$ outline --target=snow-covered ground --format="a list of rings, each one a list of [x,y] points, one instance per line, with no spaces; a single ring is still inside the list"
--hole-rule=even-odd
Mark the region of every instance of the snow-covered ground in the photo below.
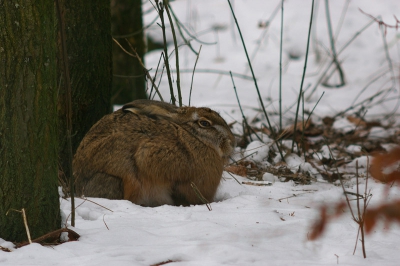
[[[13,252],[0,252],[0,265],[149,265],[165,262],[172,265],[399,265],[400,255],[398,248],[400,228],[397,224],[387,227],[381,224],[366,239],[367,260],[362,257],[360,241],[353,256],[358,227],[348,213],[330,223],[323,237],[315,241],[308,241],[310,228],[319,216],[319,206],[334,203],[343,198],[342,188],[319,179],[310,185],[296,185],[292,182],[280,182],[278,178],[267,176],[271,184],[266,186],[238,184],[247,179],[225,173],[211,211],[204,205],[187,207],[164,206],[153,208],[142,207],[123,200],[90,199],[100,205],[87,201],[78,207],[75,231],[81,235],[79,241],[65,243],[58,246],[44,247],[36,243],[14,250],[12,243],[0,239],[0,246],[10,248]],[[360,0],[346,1],[330,1],[331,20],[339,59],[342,65],[347,84],[338,90],[319,86],[312,92],[317,81],[329,62],[330,45],[326,21],[324,1],[319,1],[319,7],[315,10],[316,40],[311,43],[305,83],[305,110],[311,110],[323,93],[325,93],[314,112],[313,120],[318,121],[325,116],[334,116],[352,106],[357,107],[345,114],[360,112],[370,119],[394,112],[393,119],[397,117],[399,62],[399,32],[388,27],[385,36],[376,23],[372,24],[342,51],[342,47],[372,20],[359,9],[375,17],[380,17],[390,25],[396,24],[393,15],[400,17],[400,6],[397,0],[365,1]],[[201,33],[198,37],[201,41],[218,44],[202,46],[194,78],[191,104],[197,106],[209,106],[219,111],[228,122],[241,119],[230,75],[200,72],[206,69],[217,69],[251,76],[242,45],[226,0],[178,0],[170,3],[182,22],[193,32]],[[268,21],[281,1],[249,0],[231,0],[241,28],[265,105],[270,113],[279,110],[279,73],[280,11],[270,22],[268,28],[258,26]],[[311,7],[311,1],[285,1],[283,43],[282,107],[285,126],[293,119],[304,63]],[[249,118],[262,117],[253,80],[233,76],[245,115]],[[196,56],[184,45],[180,50],[180,66],[189,71],[181,74],[181,86],[183,90],[183,103],[188,104],[193,68]],[[400,198],[400,187],[393,186],[386,195],[383,185],[370,179],[368,184],[372,194],[371,205]],[[161,51],[153,51],[146,56],[146,63],[154,74]],[[70,212],[69,200],[60,199],[64,223]],[[168,82],[164,76],[160,86],[164,98],[169,98]],[[161,38],[159,27],[155,23],[147,32],[154,38]],[[346,189],[355,192],[356,182],[354,178],[346,182]],[[335,127],[352,127],[345,120],[337,119]],[[156,15],[154,11],[146,15],[145,22],[149,24]],[[363,104],[357,105],[381,90],[382,94]],[[302,161],[294,159],[289,165],[295,169]],[[348,152],[357,152],[358,146],[348,146]],[[273,125],[278,124],[278,116],[271,115]],[[359,159],[360,166],[367,167],[365,158]],[[336,73],[328,83],[339,82]],[[193,48],[199,51],[200,44],[193,40]],[[372,133],[379,137],[382,133],[381,128]],[[366,179],[362,177],[359,185],[363,188]],[[393,81],[397,91],[390,90]],[[318,63],[316,48],[321,55]],[[151,8],[150,4],[146,3],[144,9]],[[235,129],[240,134],[239,123]],[[348,2],[347,12],[342,13]],[[77,206],[83,201],[77,198]]]

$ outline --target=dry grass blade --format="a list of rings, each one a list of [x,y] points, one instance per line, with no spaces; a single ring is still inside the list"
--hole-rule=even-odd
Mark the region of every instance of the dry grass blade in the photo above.
[[[207,207],[210,212],[212,209],[210,204],[207,200],[202,194],[197,187],[193,182],[191,182],[191,186],[196,194],[197,197],[205,204],[206,204]]]
[[[189,96],[189,105],[187,106],[190,106],[191,98],[192,91],[193,85],[194,76],[197,64],[200,54],[202,46],[202,44],[199,49],[199,51],[196,56],[196,60],[194,66],[192,76],[190,89]]]

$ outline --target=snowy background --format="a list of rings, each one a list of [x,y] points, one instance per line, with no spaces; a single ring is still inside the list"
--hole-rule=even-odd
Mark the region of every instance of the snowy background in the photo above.
[[[326,182],[316,174],[317,180],[310,185],[297,185],[292,182],[280,182],[278,177],[267,176],[267,187],[239,184],[247,179],[225,173],[211,211],[205,205],[186,207],[163,206],[155,208],[146,208],[122,200],[90,199],[98,204],[77,199],[77,215],[75,231],[82,235],[78,241],[50,247],[33,244],[15,250],[12,243],[0,239],[0,246],[14,250],[8,253],[0,251],[0,265],[151,265],[167,261],[172,265],[399,265],[400,257],[398,250],[400,227],[396,225],[389,227],[381,224],[366,239],[367,259],[362,258],[360,242],[353,256],[358,227],[348,213],[330,223],[324,236],[316,241],[308,241],[310,228],[319,215],[319,207],[323,204],[332,204],[343,198],[342,187]],[[335,116],[346,110],[346,115],[356,113],[365,114],[368,119],[381,119],[383,124],[398,120],[399,32],[390,28],[385,32],[359,9],[392,25],[396,24],[393,15],[400,17],[400,6],[397,0],[365,1],[360,0],[344,1],[330,1],[331,18],[338,54],[346,79],[346,85],[338,90],[315,85],[330,62],[330,44],[326,21],[324,1],[316,1],[314,39],[311,44],[305,82],[305,110],[312,110],[323,93],[325,93],[311,118],[317,122],[326,116]],[[242,121],[230,76],[223,74],[201,72],[207,69],[226,71],[251,76],[242,45],[227,0],[179,0],[170,3],[179,18],[192,33],[198,33],[198,39],[211,45],[203,44],[194,76],[191,104],[197,106],[207,106],[217,110],[229,122]],[[263,100],[269,113],[279,113],[279,84],[280,10],[274,16],[274,10],[279,7],[281,1],[249,0],[234,0],[233,4],[253,66]],[[292,123],[303,70],[312,1],[286,1],[284,14],[282,100],[285,126]],[[234,80],[246,116],[250,119],[262,117],[253,80],[235,76]],[[179,51],[181,68],[189,71],[181,74],[181,86],[183,90],[183,103],[188,105],[193,67],[197,56],[183,45]],[[394,185],[386,195],[383,185],[370,179],[368,184],[372,194],[371,206],[400,198],[400,188]],[[160,55],[160,49],[147,54],[146,63],[154,75]],[[60,199],[63,223],[69,223],[70,203],[68,199]],[[154,23],[146,32],[155,40],[161,40],[161,30]],[[308,166],[299,158],[294,158],[288,163],[293,171]],[[361,168],[360,186],[365,184],[366,158],[358,158]],[[163,97],[169,99],[168,82],[164,75],[160,87]],[[352,178],[346,182],[346,189],[355,192],[356,180]],[[150,23],[157,14],[149,11],[145,17],[145,24]],[[341,48],[367,25],[370,25],[346,47]],[[335,72],[328,82],[336,84],[339,80]],[[338,118],[335,127],[350,126]],[[192,40],[193,49],[199,50],[201,44]],[[278,124],[278,115],[271,115],[273,125]],[[241,135],[239,122],[233,130]],[[153,8],[147,1],[143,10]],[[377,137],[390,133],[377,131]],[[258,27],[268,21],[268,27]],[[173,46],[169,46],[169,52],[173,52]],[[171,65],[175,66],[173,54]],[[356,108],[347,111],[352,105]]]

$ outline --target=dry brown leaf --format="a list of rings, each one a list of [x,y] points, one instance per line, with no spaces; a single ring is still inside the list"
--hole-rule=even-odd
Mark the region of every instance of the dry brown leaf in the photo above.
[[[271,183],[266,183],[256,182],[244,181],[241,183],[245,185],[260,186],[270,186],[273,184]]]
[[[303,130],[307,130],[312,124],[311,118],[305,122],[303,121],[298,122],[296,128],[296,130],[302,132]],[[294,125],[291,125],[283,130],[282,134],[293,134],[294,130]]]
[[[353,124],[358,127],[366,127],[367,125],[367,124],[362,118],[351,116],[347,116],[347,120]]]
[[[395,164],[400,162],[400,147],[398,147],[386,154],[381,154],[374,156],[371,163],[370,172],[373,178],[385,183],[392,182],[397,181],[395,182],[400,182],[400,171],[398,168],[388,173],[386,173],[385,169]]]
[[[225,171],[244,177],[248,176],[247,175],[247,168],[245,166],[239,165],[231,165],[226,167],[225,166]]]
[[[333,219],[338,217],[343,214],[343,209],[346,208],[346,204],[343,200],[335,205],[331,208],[328,208],[328,205],[323,205],[320,210],[320,218],[319,220],[315,222],[311,229],[311,233],[307,236],[310,240],[314,240],[318,238],[322,235],[325,230],[327,223],[331,221]]]
[[[374,209],[370,209],[366,211],[365,218],[365,228],[367,233],[370,233],[376,224],[378,220],[384,217],[387,223],[391,223],[396,222],[400,223],[400,200],[398,200],[393,202],[381,205]]]

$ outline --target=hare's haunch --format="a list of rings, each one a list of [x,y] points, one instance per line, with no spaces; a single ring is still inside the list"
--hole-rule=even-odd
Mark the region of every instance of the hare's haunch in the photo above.
[[[91,128],[80,144],[74,157],[73,166],[77,194],[92,197],[102,197],[112,199],[125,199],[144,206],[157,206],[165,204],[178,205],[203,204],[192,187],[192,182],[208,201],[212,201],[221,179],[223,168],[232,152],[235,145],[235,139],[226,122],[214,111],[208,108],[184,107],[179,108],[173,105],[161,102],[146,100],[138,100],[125,105],[122,109],[104,117]]]

